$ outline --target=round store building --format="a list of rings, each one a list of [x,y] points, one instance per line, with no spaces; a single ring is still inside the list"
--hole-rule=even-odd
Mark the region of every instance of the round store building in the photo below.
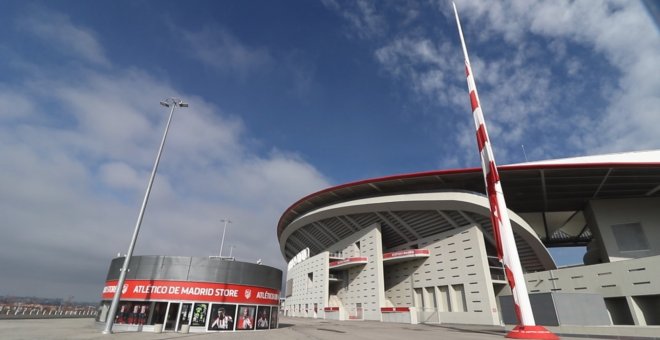
[[[282,280],[282,270],[263,265],[236,261],[231,259],[215,257],[143,256],[133,256],[129,267],[114,325],[114,330],[166,332],[199,332],[264,330],[277,328],[278,320],[280,288]],[[115,293],[124,257],[119,257],[112,260],[103,291],[96,322],[105,323],[112,299]]]

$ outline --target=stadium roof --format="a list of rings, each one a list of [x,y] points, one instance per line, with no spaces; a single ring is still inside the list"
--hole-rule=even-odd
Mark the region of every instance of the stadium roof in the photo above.
[[[508,208],[519,214],[528,213],[572,212],[582,211],[591,199],[601,199],[649,197],[660,197],[660,150],[561,159],[499,166],[502,184]],[[284,212],[278,224],[277,235],[280,240],[284,229],[299,217],[315,210],[345,202],[379,196],[444,191],[485,192],[483,176],[480,168],[442,170],[403,174],[357,181],[328,188],[309,195],[297,201]],[[546,233],[546,237],[541,238],[546,246],[566,245],[566,237],[561,233]],[[592,236],[586,226],[573,241],[572,245],[584,245]]]

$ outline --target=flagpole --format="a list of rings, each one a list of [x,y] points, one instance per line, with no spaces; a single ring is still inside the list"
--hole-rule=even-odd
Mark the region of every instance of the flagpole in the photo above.
[[[465,68],[470,100],[476,131],[476,135],[491,214],[491,222],[496,243],[497,255],[504,266],[507,281],[512,290],[515,312],[519,323],[512,331],[507,334],[508,338],[526,339],[558,339],[558,337],[542,326],[537,326],[535,322],[513,233],[494,156],[488,135],[467,50],[455,3],[452,2],[465,60]]]

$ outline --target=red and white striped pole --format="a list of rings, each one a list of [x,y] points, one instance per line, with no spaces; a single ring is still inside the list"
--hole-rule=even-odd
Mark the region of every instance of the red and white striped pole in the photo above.
[[[507,334],[508,338],[526,339],[558,339],[558,337],[542,326],[537,326],[534,319],[515,241],[512,230],[495,160],[489,139],[467,51],[455,2],[453,6],[465,60],[465,69],[471,106],[476,129],[476,135],[491,212],[491,221],[496,244],[498,258],[503,264],[507,280],[513,294],[514,308],[519,323],[512,331]]]

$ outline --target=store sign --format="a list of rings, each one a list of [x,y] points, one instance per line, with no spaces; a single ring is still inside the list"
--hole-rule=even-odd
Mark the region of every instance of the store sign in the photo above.
[[[150,300],[178,300],[201,301],[236,303],[264,304],[275,305],[279,304],[279,291],[274,289],[250,286],[219,283],[176,281],[154,280],[126,280],[122,292],[121,299]],[[102,293],[102,299],[112,299],[117,285],[117,280],[107,281]]]

